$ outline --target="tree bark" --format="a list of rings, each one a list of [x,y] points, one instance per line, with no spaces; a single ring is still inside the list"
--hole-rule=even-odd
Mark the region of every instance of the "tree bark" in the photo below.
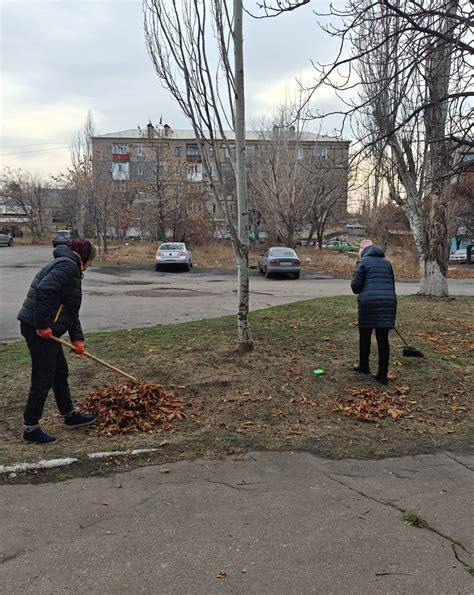
[[[236,245],[236,255],[238,263],[238,327],[240,351],[245,352],[251,351],[253,347],[249,322],[249,282],[248,253],[249,247],[247,189],[245,147],[245,105],[244,82],[243,45],[243,15],[242,0],[234,0],[234,54],[235,76],[235,132],[236,154],[236,180],[238,219],[238,241]]]

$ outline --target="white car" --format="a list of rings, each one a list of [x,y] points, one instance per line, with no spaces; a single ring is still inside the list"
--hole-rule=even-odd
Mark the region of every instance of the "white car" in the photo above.
[[[467,259],[467,249],[466,248],[462,249],[459,249],[449,255],[449,262],[451,262],[466,263]]]
[[[159,271],[168,266],[168,267],[173,266],[173,267],[180,266],[184,267],[188,272],[193,265],[192,262],[192,254],[191,250],[187,248],[185,243],[181,242],[165,242],[160,245],[155,256],[155,270]]]
[[[8,232],[0,231],[0,245],[3,246],[7,246],[9,247],[13,245],[13,240],[12,235]]]

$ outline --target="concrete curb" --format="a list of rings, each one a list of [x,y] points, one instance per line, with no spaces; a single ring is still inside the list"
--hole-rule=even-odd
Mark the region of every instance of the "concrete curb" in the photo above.
[[[36,463],[17,463],[9,465],[0,465],[0,474],[14,473],[26,471],[31,471],[63,467],[68,466],[77,462],[84,461],[84,459],[69,457],[67,458],[62,458],[46,460],[41,460]],[[100,459],[112,457],[118,457],[133,456],[155,452],[161,449],[153,448],[149,448],[145,449],[135,449],[128,451],[109,451],[89,453],[86,456],[87,459]]]

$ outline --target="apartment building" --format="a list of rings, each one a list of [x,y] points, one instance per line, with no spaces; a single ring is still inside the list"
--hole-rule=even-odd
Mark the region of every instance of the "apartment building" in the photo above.
[[[197,208],[204,206],[215,219],[221,217],[217,203],[209,187],[209,181],[202,163],[197,141],[192,130],[174,130],[169,125],[155,126],[150,123],[144,129],[138,128],[92,137],[94,169],[97,175],[109,179],[125,192],[135,192],[135,199],[146,201],[151,200],[159,187],[163,190],[172,188],[175,193],[191,194],[201,199],[196,201]],[[337,217],[345,217],[347,212],[347,190],[349,142],[308,132],[297,135],[293,128],[295,158],[301,160],[317,160],[329,164],[332,169],[337,170],[340,189],[338,201],[334,211]],[[206,150],[211,160],[216,165],[211,167],[210,175],[214,176],[218,165],[230,172],[229,151],[233,151],[235,139],[234,132],[225,132],[227,143],[220,139]],[[250,161],[258,146],[269,142],[273,131],[266,134],[249,130],[246,134],[247,157]],[[230,183],[228,197],[231,213],[236,213],[234,192]],[[191,200],[190,208],[194,208]]]

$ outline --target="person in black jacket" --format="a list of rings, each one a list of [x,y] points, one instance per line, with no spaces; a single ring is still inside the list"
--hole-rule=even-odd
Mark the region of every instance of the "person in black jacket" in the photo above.
[[[64,416],[65,427],[71,429],[92,424],[95,420],[95,416],[85,414],[76,409],[73,403],[68,382],[68,367],[61,345],[49,338],[53,336],[58,337],[68,332],[76,353],[81,356],[84,352],[84,337],[79,318],[82,295],[81,285],[83,273],[92,263],[96,254],[96,248],[88,240],[75,240],[66,245],[58,245],[53,252],[54,259],[43,267],[34,278],[22,307],[17,317],[20,322],[21,333],[27,343],[32,363],[31,383],[26,406],[24,412],[24,428],[23,439],[27,442],[44,444],[56,441],[55,437],[43,431],[39,424],[49,391],[52,387],[59,412]]]
[[[388,336],[390,329],[394,328],[396,315],[397,303],[394,276],[391,264],[386,258],[382,249],[373,245],[372,240],[363,240],[360,245],[359,254],[360,258],[351,282],[352,293],[358,294],[359,357],[359,363],[353,366],[353,371],[370,374],[369,361],[372,331],[375,329],[378,348],[378,371],[374,378],[386,386],[390,352]]]

